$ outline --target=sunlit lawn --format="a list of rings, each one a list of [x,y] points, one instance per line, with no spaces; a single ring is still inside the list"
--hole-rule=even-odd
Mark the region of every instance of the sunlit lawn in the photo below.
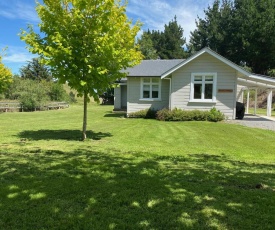
[[[100,106],[92,104],[89,108],[88,141],[80,142],[82,121],[82,105],[74,105],[67,109],[62,110],[28,113],[0,113],[0,120],[0,229],[233,229],[274,229],[275,201],[275,132],[222,123],[196,122],[161,122],[153,120],[133,119],[125,119],[122,114],[112,114],[112,106]]]
[[[256,113],[257,115],[266,116],[267,116],[267,109],[257,108]],[[249,108],[249,112],[250,114],[254,114],[254,108]],[[272,110],[272,117],[275,117],[275,110]]]

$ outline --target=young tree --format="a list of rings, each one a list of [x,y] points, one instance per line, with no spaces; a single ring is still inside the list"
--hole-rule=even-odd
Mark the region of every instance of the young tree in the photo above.
[[[31,26],[25,31],[21,31],[21,39],[26,42],[30,51],[38,54],[42,57],[45,64],[49,65],[54,76],[58,78],[61,83],[67,82],[69,86],[77,91],[79,96],[84,96],[84,107],[82,139],[86,140],[87,118],[87,104],[91,95],[97,102],[99,97],[116,79],[126,76],[121,70],[139,63],[142,58],[142,55],[135,46],[135,38],[141,26],[139,22],[134,25],[127,18],[126,13],[126,3],[119,0],[44,0],[44,5],[37,3],[36,11],[41,20],[40,27],[41,34],[37,34]]]
[[[12,82],[12,73],[2,62],[2,57],[0,54],[0,93],[1,93],[8,88],[8,87]]]
[[[30,61],[29,61],[27,65],[22,67],[20,70],[21,77],[25,79],[37,80],[41,81],[42,80],[51,81],[53,78],[50,71],[49,72],[49,68],[40,61],[39,58],[34,58]]]

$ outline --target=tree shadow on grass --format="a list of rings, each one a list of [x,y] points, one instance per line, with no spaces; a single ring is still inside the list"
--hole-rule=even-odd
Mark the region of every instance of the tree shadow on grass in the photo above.
[[[114,118],[125,118],[126,116],[126,112],[112,112],[111,111],[107,112],[104,116],[104,117],[108,117],[109,119],[109,117]]]
[[[1,163],[0,170],[2,184],[0,188],[1,205],[0,214],[1,218],[0,225],[1,229],[11,228],[16,229],[214,229],[272,229],[275,210],[274,202],[274,165],[250,164],[229,159],[224,155],[216,156],[204,154],[197,154],[186,156],[154,156],[136,153],[127,157],[120,151],[111,149],[107,152],[98,152],[85,149],[80,149],[70,152],[50,150],[43,151],[39,154],[29,154],[26,148],[26,158],[20,159],[12,157],[8,159],[0,150]],[[255,187],[257,183],[266,184],[265,188],[259,189]]]
[[[31,130],[26,130],[21,132],[17,135],[20,139],[35,140],[81,140],[82,135],[82,131],[78,130],[39,130],[35,131]],[[99,140],[103,138],[110,137],[113,135],[110,133],[95,132],[91,131],[87,131],[86,133],[88,139]]]

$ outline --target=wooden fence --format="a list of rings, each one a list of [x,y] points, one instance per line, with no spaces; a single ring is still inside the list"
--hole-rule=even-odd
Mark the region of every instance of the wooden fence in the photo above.
[[[17,102],[6,102],[2,101],[4,102],[0,102],[0,111],[4,112],[8,112],[17,111],[17,110],[23,112],[24,110],[24,108],[21,103]],[[42,108],[43,110],[60,109],[68,108],[69,106],[69,104],[65,102],[52,102]],[[39,109],[41,110],[41,108],[37,108],[34,110]]]

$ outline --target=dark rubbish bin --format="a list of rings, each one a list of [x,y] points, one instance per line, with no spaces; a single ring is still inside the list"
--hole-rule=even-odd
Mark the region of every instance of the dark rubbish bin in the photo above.
[[[236,105],[236,119],[243,119],[245,112],[245,107],[243,103],[239,102],[237,102]]]

